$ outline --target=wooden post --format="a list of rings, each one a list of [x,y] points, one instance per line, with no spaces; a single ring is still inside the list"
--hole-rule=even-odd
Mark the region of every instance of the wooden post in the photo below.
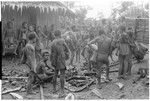
[[[40,90],[41,96],[41,100],[44,100],[43,88],[42,84],[41,86],[40,84]]]

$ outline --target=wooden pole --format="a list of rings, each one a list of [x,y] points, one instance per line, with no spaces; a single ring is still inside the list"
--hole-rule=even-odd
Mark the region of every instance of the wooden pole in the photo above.
[[[44,100],[43,88],[41,84],[40,86],[40,90],[41,96],[41,100]]]

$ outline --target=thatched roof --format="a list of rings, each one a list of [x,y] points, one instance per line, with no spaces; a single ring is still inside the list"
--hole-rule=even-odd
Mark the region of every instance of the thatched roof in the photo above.
[[[43,12],[48,11],[46,12],[53,11],[60,11],[60,10],[72,16],[76,15],[62,3],[58,1],[50,1],[44,2],[46,1],[42,2],[37,2],[39,1],[35,2],[21,2],[23,1],[19,2],[14,2],[16,1],[12,2],[2,2],[2,7],[4,10],[6,6],[8,6],[12,8],[13,9],[15,9],[16,6],[18,11],[20,8],[22,12],[23,7],[30,8],[28,7],[40,8],[40,12]]]

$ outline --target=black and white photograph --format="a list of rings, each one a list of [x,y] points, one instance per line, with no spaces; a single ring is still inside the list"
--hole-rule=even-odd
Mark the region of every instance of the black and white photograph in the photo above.
[[[1,11],[0,18],[1,16],[1,71],[2,79],[0,84],[1,90],[1,100],[121,100],[134,100],[149,100],[149,0],[76,0],[61,0],[45,1],[47,0],[32,1],[28,0],[24,1],[13,1],[1,1],[0,9]]]

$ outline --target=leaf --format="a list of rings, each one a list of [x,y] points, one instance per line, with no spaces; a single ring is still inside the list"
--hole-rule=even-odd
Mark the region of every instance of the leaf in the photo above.
[[[125,86],[121,83],[119,82],[115,84],[119,87],[120,90]]]

